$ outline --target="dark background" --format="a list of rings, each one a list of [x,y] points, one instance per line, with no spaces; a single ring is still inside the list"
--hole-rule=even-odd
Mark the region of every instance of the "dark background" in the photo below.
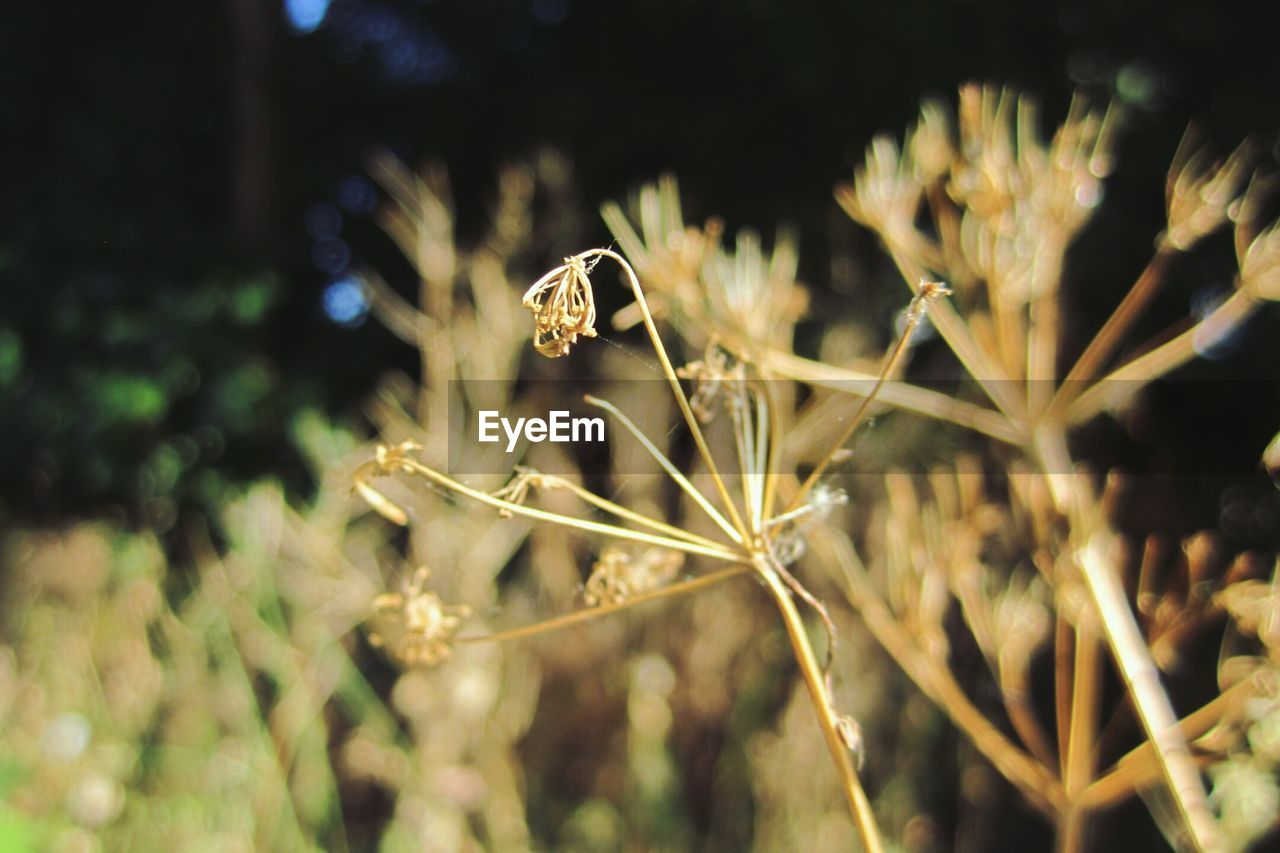
[[[1275,169],[1280,129],[1279,27],[1274,2],[906,2],[887,3],[522,0],[506,2],[174,0],[140,4],[5,4],[0,16],[0,293],[0,519],[35,524],[102,515],[165,532],[184,514],[216,507],[235,484],[274,473],[300,498],[312,487],[288,434],[293,416],[311,408],[358,427],[360,404],[388,368],[415,369],[416,356],[350,305],[349,274],[369,266],[412,294],[410,271],[371,221],[377,195],[363,168],[370,151],[384,145],[415,165],[436,159],[449,167],[464,241],[483,226],[498,165],[552,145],[574,164],[583,245],[608,242],[594,209],[668,169],[678,174],[690,218],[723,215],[729,226],[795,224],[801,232],[803,278],[813,286],[819,317],[861,311],[884,327],[905,292],[866,234],[839,213],[830,197],[876,131],[902,132],[928,95],[954,100],[956,87],[969,79],[1012,84],[1042,99],[1046,131],[1062,118],[1073,90],[1126,106],[1126,129],[1105,205],[1070,258],[1071,331],[1094,330],[1141,268],[1161,227],[1164,172],[1188,122],[1224,155],[1247,134],[1257,139],[1262,165]],[[1196,392],[1165,392],[1145,441],[1109,443],[1101,461],[1141,468],[1147,458],[1193,459],[1198,471],[1184,487],[1199,502],[1169,523],[1184,531],[1212,524],[1232,488],[1252,502],[1271,486],[1252,468],[1280,419],[1280,395],[1272,384],[1218,382],[1228,377],[1274,378],[1280,321],[1268,306],[1220,361],[1184,370]],[[1231,282],[1230,242],[1223,238],[1181,265],[1142,331],[1156,331]],[[1275,533],[1251,528],[1238,534],[1243,545],[1273,542]],[[1179,440],[1163,448],[1162,418],[1177,421]],[[570,247],[547,245],[548,265]]]

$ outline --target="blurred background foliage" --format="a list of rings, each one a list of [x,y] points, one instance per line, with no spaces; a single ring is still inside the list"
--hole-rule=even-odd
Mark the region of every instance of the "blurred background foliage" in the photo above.
[[[1251,133],[1274,166],[1280,119],[1280,64],[1274,59],[1275,7],[1264,0],[1143,2],[829,4],[820,2],[658,2],[315,0],[84,6],[72,14],[52,6],[9,4],[0,13],[0,44],[7,72],[0,81],[0,278],[0,509],[6,518],[50,522],[91,514],[167,532],[185,512],[214,510],[232,485],[272,472],[297,496],[314,486],[286,429],[298,413],[316,410],[350,425],[376,377],[393,365],[413,370],[415,358],[365,315],[350,273],[370,266],[407,292],[409,269],[370,220],[377,198],[364,166],[371,149],[387,146],[410,164],[433,158],[449,165],[462,237],[483,227],[498,166],[552,144],[572,161],[576,182],[557,210],[575,246],[608,241],[592,210],[666,169],[678,174],[692,216],[723,215],[730,227],[788,222],[800,227],[803,276],[824,284],[815,314],[859,311],[881,322],[895,310],[896,274],[829,198],[874,132],[908,124],[923,96],[951,97],[965,79],[998,80],[1040,95],[1047,115],[1060,115],[1074,89],[1121,102],[1129,115],[1107,204],[1074,255],[1091,287],[1078,295],[1081,327],[1093,328],[1141,263],[1161,219],[1159,186],[1176,143],[1191,120],[1224,153]],[[1157,305],[1150,328],[1179,315],[1218,269],[1210,259],[1173,286],[1164,317]],[[1254,334],[1219,375],[1245,373],[1277,354]],[[1240,396],[1224,391],[1215,408],[1222,420],[1248,418]],[[1237,471],[1244,456],[1207,463]],[[543,245],[548,262],[558,259],[565,246]]]

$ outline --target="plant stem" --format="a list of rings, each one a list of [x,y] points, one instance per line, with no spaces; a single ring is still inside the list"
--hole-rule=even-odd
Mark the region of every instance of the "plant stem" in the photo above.
[[[864,421],[870,407],[888,379],[896,370],[909,346],[912,334],[923,319],[926,306],[935,300],[923,289],[914,297],[908,310],[908,319],[900,336],[885,358],[871,391],[863,397],[859,406],[843,431],[802,484],[788,505],[787,511],[793,510],[800,505],[805,497],[826,471],[835,455],[849,440]],[[949,293],[944,289],[939,289],[941,294]]]
[[[664,347],[641,287],[633,269],[623,257],[608,249],[592,249],[577,256],[583,259],[596,256],[609,258],[621,266],[625,273],[642,314],[644,324],[674,395],[693,437],[699,452],[711,475],[730,519],[743,538],[747,537],[747,531],[723,481],[702,432]]]
[[[971,429],[1011,445],[1020,446],[1026,441],[1022,431],[1001,412],[959,400],[951,396],[903,382],[895,382],[880,388],[878,396],[882,401],[891,405]],[[760,366],[807,384],[861,396],[855,386],[875,383],[876,375],[866,372],[833,366],[780,351],[766,351],[759,354]]]
[[[742,559],[741,555],[727,549],[710,548],[690,542],[656,535],[537,509],[497,498],[485,492],[466,486],[439,472],[412,459],[397,460],[397,464],[434,482],[446,489],[509,513],[617,538],[657,545],[681,551],[731,562],[736,562]]]
[[[1084,384],[1094,379],[1123,337],[1141,315],[1163,282],[1166,268],[1175,251],[1166,240],[1161,240],[1156,252],[1132,287],[1080,356],[1056,392],[1045,417],[1051,419],[1061,414]]]
[[[1107,407],[1119,405],[1147,383],[1170,372],[1196,357],[1204,347],[1219,341],[1251,316],[1259,305],[1244,287],[1239,287],[1210,314],[1191,328],[1163,344],[1131,360],[1092,385],[1065,408],[1065,420],[1071,425],[1089,420]]]
[[[743,540],[742,534],[712,505],[631,420],[615,406],[607,401],[588,394],[583,397],[588,404],[604,409],[620,421],[623,425],[641,444],[685,493],[736,543],[741,544]]]
[[[1077,555],[1080,568],[1099,612],[1100,620],[1143,727],[1158,759],[1166,782],[1196,848],[1203,851],[1219,851],[1223,846],[1198,769],[1190,753],[1167,695],[1126,600],[1115,571],[1106,558],[1107,544],[1101,533],[1094,533]]]
[[[487,634],[456,637],[454,642],[458,644],[473,644],[485,642],[499,642],[530,637],[589,621],[641,604],[656,600],[695,592],[729,579],[750,573],[753,568],[745,563],[702,576],[649,591],[636,594],[621,602],[607,603],[566,614],[529,625]]]
[[[1110,805],[1157,781],[1161,775],[1161,768],[1155,754],[1155,748],[1150,741],[1146,741],[1125,755],[1107,772],[1094,781],[1082,792],[1078,802],[1081,807],[1093,809]],[[1249,679],[1245,679],[1232,686],[1196,711],[1181,720],[1179,726],[1184,738],[1191,740],[1207,732],[1220,722],[1240,712],[1246,702],[1258,692],[1258,687]]]
[[[713,548],[723,548],[722,544],[634,511],[598,495],[570,480],[558,476],[539,473],[540,487],[544,489],[563,489],[570,492],[585,502],[619,517],[679,539]]]
[[[842,782],[842,787],[864,849],[868,853],[883,853],[883,847],[871,807],[853,764],[849,748],[839,733],[837,718],[832,706],[823,675],[809,640],[802,620],[788,589],[764,555],[757,555],[753,558],[757,574],[764,580],[781,614],[797,662],[819,720],[819,724]]]

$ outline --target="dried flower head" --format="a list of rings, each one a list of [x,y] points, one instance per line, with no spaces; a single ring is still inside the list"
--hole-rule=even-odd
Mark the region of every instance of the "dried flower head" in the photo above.
[[[694,361],[676,370],[678,376],[692,381],[693,391],[689,398],[690,407],[702,423],[709,423],[716,414],[715,404],[722,388],[729,384],[738,384],[745,380],[744,366],[712,340],[707,346],[703,359]]]
[[[435,665],[448,657],[451,652],[453,638],[462,622],[470,613],[470,608],[465,605],[446,605],[436,593],[425,588],[425,583],[430,571],[424,567],[417,570],[401,591],[380,595],[372,601],[377,628],[370,635],[370,643],[376,647],[385,647],[398,659],[408,666]]]
[[[901,153],[897,143],[891,136],[881,135],[874,138],[867,149],[864,164],[856,168],[852,186],[837,187],[837,199],[853,219],[880,232],[888,243],[904,247],[916,247],[919,241],[914,226],[924,188],[916,179],[916,170],[910,147]]]
[[[1250,152],[1248,143],[1241,144],[1226,160],[1210,164],[1206,149],[1192,150],[1194,135],[1188,131],[1175,155],[1166,186],[1166,205],[1169,228],[1167,240],[1177,249],[1185,251],[1226,222],[1232,205],[1245,179]]]
[[[1280,300],[1280,223],[1274,223],[1259,234],[1250,243],[1240,261],[1240,280],[1251,296],[1258,299],[1275,301]]]
[[[405,527],[408,523],[408,517],[405,511],[372,486],[369,481],[378,477],[387,476],[399,470],[410,470],[405,461],[410,452],[422,449],[422,445],[409,439],[394,446],[378,445],[375,451],[375,458],[359,466],[353,474],[353,490],[361,495],[380,515],[398,525]]]
[[[566,258],[562,266],[555,268],[532,285],[523,296],[522,304],[533,313],[535,325],[534,346],[539,353],[552,358],[566,355],[579,336],[595,337],[596,310],[589,275],[598,260],[585,261],[581,255]]]
[[[605,549],[594,566],[585,588],[584,599],[589,606],[622,603],[637,594],[654,590],[664,585],[674,578],[684,562],[684,555],[676,551],[659,547],[631,547],[612,545]]]
[[[949,172],[956,155],[952,139],[952,133],[945,106],[938,102],[926,102],[922,107],[920,117],[915,127],[909,132],[906,148],[910,153],[915,169],[915,178],[921,185],[930,186],[942,178]]]
[[[727,339],[736,338],[756,344],[785,348],[790,346],[795,323],[804,315],[809,303],[807,289],[797,281],[798,261],[798,243],[794,233],[785,228],[778,231],[771,251],[765,250],[758,232],[747,229],[737,232],[732,252],[718,243],[706,251],[702,268],[703,301],[698,309],[702,320],[714,330],[724,332]]]
[[[803,503],[794,510],[769,520],[766,524],[772,531],[772,547],[775,558],[785,567],[798,561],[806,551],[805,538],[814,525],[824,523],[837,508],[848,504],[848,494],[843,490],[820,482],[807,494]]]
[[[505,485],[493,493],[493,496],[517,505],[523,505],[532,489],[546,489],[555,478],[550,478],[535,469],[525,466],[515,466],[512,479]],[[512,516],[512,512],[507,509],[499,509],[499,517],[508,518]]]
[[[1214,597],[1217,604],[1229,612],[1241,631],[1256,635],[1272,654],[1280,655],[1280,594],[1277,590],[1277,580],[1280,576],[1280,568],[1270,581],[1246,580],[1231,584]]]

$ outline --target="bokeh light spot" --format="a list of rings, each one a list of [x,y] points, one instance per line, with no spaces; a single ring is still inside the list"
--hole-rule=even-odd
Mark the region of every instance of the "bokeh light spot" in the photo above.
[[[323,309],[330,320],[343,327],[353,328],[362,324],[367,317],[369,305],[363,288],[354,277],[347,276],[332,282],[325,290],[322,297]]]
[[[284,9],[286,17],[292,29],[299,34],[307,34],[315,31],[323,23],[330,5],[330,0],[284,0]]]

